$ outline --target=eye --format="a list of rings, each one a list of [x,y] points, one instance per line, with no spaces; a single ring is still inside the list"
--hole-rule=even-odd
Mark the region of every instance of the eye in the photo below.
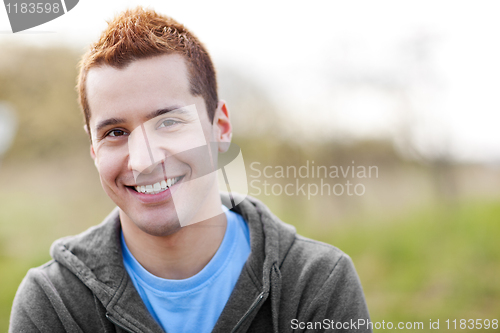
[[[115,129],[108,132],[107,136],[114,137],[118,137],[127,135],[128,134],[124,131],[119,129]]]
[[[167,119],[163,121],[162,121],[158,128],[166,127],[170,127],[179,123],[180,123],[179,121],[172,119]]]

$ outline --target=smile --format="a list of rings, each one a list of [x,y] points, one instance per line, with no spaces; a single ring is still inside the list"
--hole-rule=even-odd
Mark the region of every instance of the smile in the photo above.
[[[134,188],[137,192],[147,194],[157,194],[161,192],[165,191],[175,184],[176,183],[183,177],[181,176],[173,178],[170,178],[165,181],[165,180],[160,181],[150,185],[143,185],[135,186]]]

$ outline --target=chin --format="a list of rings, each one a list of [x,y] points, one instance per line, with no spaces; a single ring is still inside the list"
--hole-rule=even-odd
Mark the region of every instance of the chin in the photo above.
[[[153,236],[162,237],[172,235],[178,231],[182,228],[178,220],[178,219],[170,221],[166,220],[162,221],[161,220],[137,221],[132,220],[134,224],[143,232]]]
[[[175,233],[181,229],[181,225],[178,217],[176,213],[168,212],[163,211],[165,210],[155,210],[147,212],[133,212],[124,210],[124,212],[129,218],[134,225],[143,232],[153,236],[159,236],[157,237],[167,236]]]

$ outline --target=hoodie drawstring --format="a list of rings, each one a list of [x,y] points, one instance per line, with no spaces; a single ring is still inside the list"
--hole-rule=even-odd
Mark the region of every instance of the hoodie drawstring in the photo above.
[[[279,269],[277,263],[274,263],[271,270],[271,275],[270,279],[271,285],[270,291],[271,301],[271,308],[273,324],[273,333],[279,333],[278,320],[278,316],[280,309],[279,310],[281,291],[281,274]]]

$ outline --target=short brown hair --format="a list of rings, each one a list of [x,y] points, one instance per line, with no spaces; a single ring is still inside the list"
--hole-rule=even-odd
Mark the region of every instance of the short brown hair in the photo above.
[[[213,122],[214,115],[218,102],[216,76],[214,67],[209,55],[203,44],[188,30],[181,24],[169,17],[159,14],[152,10],[139,7],[125,11],[115,17],[108,25],[107,29],[101,34],[100,38],[83,57],[79,65],[80,69],[77,87],[80,105],[84,114],[86,124],[89,128],[90,110],[86,92],[86,80],[88,72],[91,68],[103,65],[108,65],[118,68],[123,68],[135,60],[153,57],[158,55],[174,53],[180,54],[185,58],[188,70],[191,93],[196,96],[201,95],[204,99],[210,121]]]

